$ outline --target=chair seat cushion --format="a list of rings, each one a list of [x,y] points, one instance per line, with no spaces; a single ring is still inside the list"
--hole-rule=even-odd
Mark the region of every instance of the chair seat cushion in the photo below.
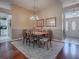
[[[40,41],[48,41],[48,38],[42,38],[44,39],[40,39]]]

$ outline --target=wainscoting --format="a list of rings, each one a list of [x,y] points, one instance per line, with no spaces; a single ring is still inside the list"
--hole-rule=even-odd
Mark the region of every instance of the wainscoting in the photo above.
[[[22,38],[22,30],[24,29],[12,29],[12,38],[13,40],[17,40],[21,38]]]

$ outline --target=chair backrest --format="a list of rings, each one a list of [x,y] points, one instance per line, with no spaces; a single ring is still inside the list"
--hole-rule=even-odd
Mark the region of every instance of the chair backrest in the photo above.
[[[27,38],[31,38],[32,33],[33,31],[32,30],[28,30],[27,33]]]
[[[23,37],[26,37],[26,31],[25,28],[22,32]]]
[[[52,30],[48,30],[48,36],[49,40],[52,40],[53,36],[53,31]]]

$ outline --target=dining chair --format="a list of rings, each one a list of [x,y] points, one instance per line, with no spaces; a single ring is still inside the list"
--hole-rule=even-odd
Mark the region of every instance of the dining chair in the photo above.
[[[36,44],[37,46],[38,40],[38,39],[36,35],[31,34],[31,42],[33,45],[34,48],[35,46]]]
[[[30,47],[32,36],[32,32],[33,31],[29,30],[25,33],[27,33],[26,38],[26,45],[28,43]]]
[[[30,36],[31,40],[30,40],[33,45],[34,48],[36,44],[37,46],[39,41],[39,36],[37,35],[32,34],[36,31],[31,31],[31,35]]]
[[[22,38],[23,43],[23,45],[26,40],[26,36],[27,34],[26,33],[26,29],[23,29],[22,33],[23,39]]]
[[[43,39],[42,37],[39,42],[41,47],[42,45],[44,47],[46,44],[48,50],[49,48],[49,44],[51,48],[52,46],[53,33],[52,30],[48,30],[47,33],[48,31],[48,35],[44,36],[43,35]]]

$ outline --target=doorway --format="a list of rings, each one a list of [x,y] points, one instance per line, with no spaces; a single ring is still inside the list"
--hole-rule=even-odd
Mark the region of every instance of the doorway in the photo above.
[[[79,9],[75,7],[76,8],[68,9],[64,12],[65,19],[64,20],[64,33],[65,41],[72,43],[78,43],[79,45]]]
[[[10,41],[11,39],[11,15],[4,13],[0,13],[0,43],[3,42]]]

